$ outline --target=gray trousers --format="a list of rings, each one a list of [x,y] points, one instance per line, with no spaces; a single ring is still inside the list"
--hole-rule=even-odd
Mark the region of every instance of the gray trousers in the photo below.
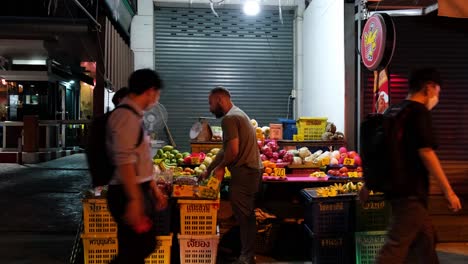
[[[436,245],[436,237],[434,229],[425,204],[420,200],[416,198],[409,198],[405,199],[397,199],[391,201],[392,209],[392,216],[387,239],[377,258],[376,263],[381,264],[399,264],[408,263],[435,264],[439,263],[435,247]]]
[[[250,259],[254,257],[255,253],[255,241],[257,229],[256,226],[256,221],[254,209],[255,209],[255,196],[259,189],[261,181],[261,170],[257,169],[253,169],[245,167],[239,168],[231,168],[230,200],[233,212],[240,226],[241,248],[241,257],[245,259]]]

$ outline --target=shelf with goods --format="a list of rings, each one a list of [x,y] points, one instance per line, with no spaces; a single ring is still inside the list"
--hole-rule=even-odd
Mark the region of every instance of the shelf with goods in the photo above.
[[[292,146],[297,147],[297,146],[304,147],[331,147],[334,149],[345,146],[346,145],[346,141],[344,139],[340,140],[336,139],[338,140],[303,140],[299,141],[295,140],[277,140],[278,145],[281,147],[288,147]]]
[[[307,147],[299,147],[292,145],[287,148],[281,148],[277,140],[259,140],[257,143],[260,150],[260,156],[264,167],[263,182],[300,182],[309,183],[326,181],[341,182],[362,180],[362,174],[361,159],[358,153],[354,151],[349,151],[343,146],[336,150],[331,150],[313,149],[312,151]]]

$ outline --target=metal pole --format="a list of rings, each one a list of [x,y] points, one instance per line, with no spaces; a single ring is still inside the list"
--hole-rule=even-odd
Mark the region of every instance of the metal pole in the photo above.
[[[22,137],[18,137],[18,147],[17,162],[18,164],[23,165],[22,154]]]
[[[356,129],[357,133],[356,134],[356,139],[357,145],[356,147],[359,154],[360,152],[360,135],[361,113],[362,106],[361,93],[361,58],[360,54],[358,54],[357,59],[357,74],[356,78],[357,82],[356,88],[357,87],[356,95],[357,99],[357,109],[356,114],[357,112],[356,121],[357,124]],[[365,4],[366,0],[361,0],[358,5],[358,10],[357,33],[357,41],[356,46],[358,50],[362,52],[361,50],[360,43],[360,39],[362,32],[361,33],[362,21],[362,5]]]
[[[90,19],[96,24],[99,31],[100,31],[101,27],[101,24],[87,11],[85,7],[84,8],[78,0],[73,0],[77,6],[81,8]]]

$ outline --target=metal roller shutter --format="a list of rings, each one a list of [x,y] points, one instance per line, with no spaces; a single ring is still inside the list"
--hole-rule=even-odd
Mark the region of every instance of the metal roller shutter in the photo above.
[[[169,112],[169,126],[179,149],[189,150],[189,129],[199,116],[211,116],[208,104],[208,92],[217,85],[222,85],[231,91],[234,103],[246,112],[251,118],[255,118],[263,126],[287,116],[289,96],[293,87],[293,11],[283,11],[283,24],[281,24],[278,11],[264,10],[257,17],[247,17],[239,10],[223,9],[217,10],[219,17],[214,16],[210,9],[185,8],[157,8],[155,12],[155,67],[163,79],[166,87],[160,100]],[[219,125],[219,120],[211,123]]]
[[[391,95],[392,103],[398,103],[406,97],[408,72],[411,68],[421,66],[430,66],[437,67],[441,72],[444,82],[441,88],[440,101],[433,113],[433,123],[439,146],[437,152],[441,160],[466,160],[468,140],[468,95],[468,22],[464,20],[431,16],[422,17],[394,17],[397,35],[397,40],[395,53],[389,69],[391,85]],[[371,93],[373,85],[371,72],[365,70],[364,75],[364,113],[369,113],[372,108],[372,98]]]

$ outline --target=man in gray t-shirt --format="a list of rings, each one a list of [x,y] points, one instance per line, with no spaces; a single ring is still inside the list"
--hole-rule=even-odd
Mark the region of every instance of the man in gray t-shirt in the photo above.
[[[240,226],[241,240],[241,254],[236,263],[245,264],[255,263],[254,257],[255,239],[257,230],[254,209],[255,194],[258,192],[261,181],[261,173],[262,167],[257,142],[255,130],[246,114],[232,103],[229,91],[222,87],[216,87],[210,92],[209,99],[210,111],[218,118],[223,117],[222,121],[223,139],[223,148],[218,154],[215,159],[207,169],[207,175],[210,175],[213,171],[216,178],[221,181],[223,180],[226,166],[230,171],[232,175],[230,185],[230,199],[234,214]]]
[[[156,237],[158,233],[156,222],[157,211],[165,208],[167,204],[167,199],[159,189],[153,179],[153,168],[148,137],[146,132],[142,131],[143,112],[158,102],[162,86],[162,82],[157,73],[150,69],[141,69],[132,73],[129,78],[129,93],[119,104],[126,105],[126,109],[122,107],[115,110],[110,116],[106,124],[106,143],[108,152],[116,169],[109,184],[107,196],[108,207],[117,225],[118,253],[110,263],[115,264],[144,264],[147,257],[153,252],[157,245]],[[144,139],[138,144],[140,135]]]

